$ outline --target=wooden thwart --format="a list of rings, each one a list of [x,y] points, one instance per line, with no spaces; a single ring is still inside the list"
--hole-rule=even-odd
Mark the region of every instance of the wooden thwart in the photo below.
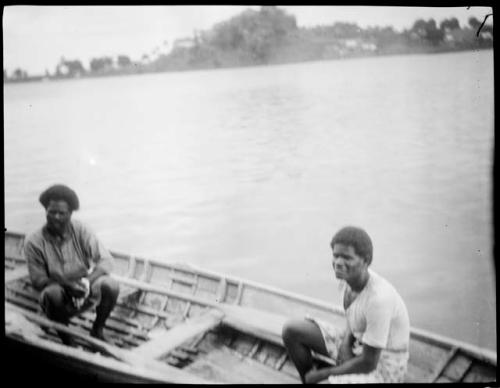
[[[220,310],[210,310],[208,313],[201,316],[189,319],[183,323],[178,325],[167,331],[163,330],[158,330],[156,336],[154,330],[149,333],[151,340],[133,350],[139,356],[154,359],[158,358],[174,349],[190,339],[207,331],[219,325],[224,315]]]

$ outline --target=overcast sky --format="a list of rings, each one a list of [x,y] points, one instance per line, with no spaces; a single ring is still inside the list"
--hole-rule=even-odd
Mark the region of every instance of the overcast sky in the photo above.
[[[4,68],[10,73],[19,66],[31,74],[43,74],[47,68],[52,73],[61,57],[81,60],[84,66],[88,69],[90,59],[99,56],[124,54],[137,61],[145,54],[151,54],[156,49],[160,52],[168,53],[175,39],[192,36],[194,30],[207,30],[220,21],[226,20],[248,8],[259,10],[260,6],[9,6],[4,8],[3,19],[3,50]],[[405,28],[410,28],[414,21],[420,18],[434,18],[437,23],[446,18],[456,17],[462,26],[468,25],[468,17],[474,16],[482,21],[485,15],[493,11],[488,7],[423,7],[348,6],[279,6],[296,17],[299,26],[328,25],[340,21],[357,23],[362,28],[369,26],[392,26],[399,31]],[[493,22],[490,16],[488,24]]]

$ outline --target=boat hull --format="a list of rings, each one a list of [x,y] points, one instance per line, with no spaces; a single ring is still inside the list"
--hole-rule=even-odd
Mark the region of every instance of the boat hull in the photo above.
[[[79,340],[82,350],[69,350],[58,341],[55,324],[39,314],[36,292],[32,289],[21,253],[24,235],[7,232],[5,236],[5,254],[6,304],[10,310],[23,315],[49,333],[34,338],[31,334],[20,340],[6,331],[11,345],[17,349],[43,361],[58,374],[70,373],[92,381],[129,382],[276,383],[300,383],[299,377],[281,341],[281,329],[285,320],[292,317],[299,318],[309,314],[329,321],[334,325],[343,325],[345,317],[342,309],[314,299],[257,283],[184,264],[161,262],[114,252],[116,269],[113,275],[121,284],[120,300],[106,326],[114,343],[110,347],[87,336],[95,313],[88,312],[74,318],[67,330]],[[418,329],[412,327],[407,382],[496,382],[496,356],[494,352]],[[334,361],[315,355],[314,361],[319,368]]]

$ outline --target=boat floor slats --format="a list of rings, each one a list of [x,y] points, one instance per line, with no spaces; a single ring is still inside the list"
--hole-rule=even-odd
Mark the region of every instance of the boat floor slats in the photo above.
[[[15,304],[23,307],[29,310],[29,311],[38,312],[39,310],[39,305],[38,303],[28,299],[21,297],[17,295],[8,295],[10,296],[6,296],[6,299],[11,302]]]
[[[90,331],[92,327],[92,323],[87,320],[81,319],[81,317],[77,317],[72,319],[72,323],[76,326],[81,328],[85,330],[85,332],[90,332]],[[122,338],[122,333],[127,333],[121,330],[117,330],[116,326],[107,322],[106,323],[106,327],[107,332],[106,334],[110,337]],[[134,341],[137,342],[139,341]]]
[[[147,334],[138,331],[130,328],[130,326],[126,325],[111,317],[110,316],[106,322],[106,327],[120,333],[128,335],[132,335],[142,340],[147,340],[148,338]],[[95,317],[95,313],[90,312],[86,312],[81,314],[74,317],[74,319],[80,319],[87,322],[90,324],[94,321]]]
[[[28,309],[33,312],[40,312],[40,310],[36,295],[20,288],[9,290],[11,295],[7,296],[7,299],[15,304]],[[147,334],[138,331],[130,328],[130,326],[120,322],[120,318],[112,315],[109,318],[106,323],[106,328],[123,334],[131,334],[139,339],[139,341],[134,339],[126,340],[130,343],[137,345],[148,339]],[[80,326],[82,326],[87,329],[91,329],[91,321],[94,322],[95,314],[89,311],[73,316],[72,320]]]
[[[243,357],[238,353],[226,347],[222,347],[214,349],[207,354],[196,360],[185,369],[190,370],[202,368],[211,368],[222,381],[232,383],[260,383],[264,382],[269,383],[298,383],[297,380],[287,375],[275,370],[247,357]]]
[[[110,317],[106,323],[106,328],[114,330],[123,333],[127,334],[132,333],[137,337],[143,340],[148,339],[147,335],[139,332],[134,331],[120,323],[112,321],[113,317]],[[20,305],[30,310],[35,312],[39,312],[39,304],[30,298],[24,298],[17,296],[9,296],[8,299],[18,305]],[[93,320],[95,316],[93,317],[91,312],[86,312],[72,318],[72,319],[82,323],[86,328],[90,328],[90,324],[85,323],[86,321]],[[90,316],[93,319],[89,319]]]

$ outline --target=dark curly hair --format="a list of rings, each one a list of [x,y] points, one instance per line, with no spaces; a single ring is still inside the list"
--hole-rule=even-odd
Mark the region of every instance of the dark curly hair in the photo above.
[[[79,201],[78,197],[74,191],[70,188],[64,185],[60,184],[55,184],[45,190],[41,194],[39,198],[40,202],[46,210],[51,200],[63,200],[67,202],[71,212],[79,209]]]
[[[372,242],[369,236],[366,231],[358,227],[350,226],[346,226],[339,230],[334,236],[330,244],[332,250],[335,244],[342,244],[353,247],[357,255],[363,257],[368,264],[371,264],[373,256],[373,247]]]

